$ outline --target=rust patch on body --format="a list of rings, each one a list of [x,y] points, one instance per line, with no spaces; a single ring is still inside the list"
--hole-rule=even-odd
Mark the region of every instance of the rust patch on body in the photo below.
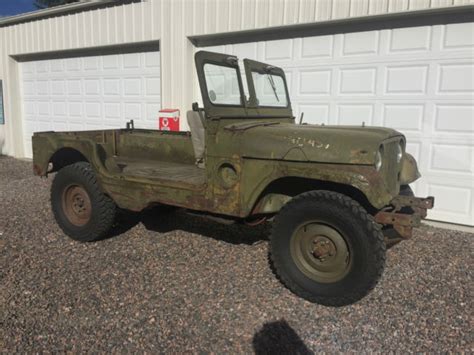
[[[432,209],[434,205],[434,197],[421,198],[399,195],[392,200],[390,204],[394,207],[393,211],[379,211],[374,217],[376,222],[385,225],[392,225],[395,230],[399,233],[401,237],[408,239],[412,237],[412,229],[421,225],[421,220],[425,218],[427,214],[427,209]],[[400,212],[404,208],[412,208],[413,213],[409,214]]]
[[[42,169],[39,165],[35,164],[33,164],[33,171],[35,175],[42,176],[43,174]]]

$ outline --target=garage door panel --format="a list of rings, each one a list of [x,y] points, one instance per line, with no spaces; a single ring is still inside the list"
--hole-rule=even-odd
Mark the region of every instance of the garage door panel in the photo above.
[[[302,39],[301,48],[301,58],[310,59],[331,57],[333,54],[333,48],[334,36],[330,35],[331,36],[308,37]]]
[[[459,49],[472,48],[474,47],[474,37],[472,34],[474,33],[474,23],[464,23],[460,24],[454,24],[444,27],[443,37],[444,37],[442,41],[444,49],[450,49],[455,50]],[[470,33],[471,35],[465,35]]]
[[[36,91],[35,82],[31,80],[25,80],[23,83],[23,92],[25,96],[29,96],[36,95]]]
[[[404,65],[400,66],[396,65],[394,66],[387,66],[386,70],[384,90],[384,94],[389,95],[412,94],[426,94],[427,88],[427,81],[428,65]]]
[[[290,39],[284,40],[278,40],[265,42],[264,59],[266,61],[270,61],[289,60],[293,58],[293,51],[294,41]]]
[[[160,79],[160,77],[156,76],[154,77],[147,77],[145,80],[145,95],[152,97],[159,97],[161,92]]]
[[[455,133],[460,133],[464,134],[469,133],[474,133],[474,105],[466,104],[437,104],[435,114],[435,130],[438,132],[450,134]],[[472,137],[474,141],[474,135]]]
[[[84,94],[87,96],[96,96],[101,94],[101,80],[98,78],[89,78],[84,80]]]
[[[304,121],[308,123],[381,125],[395,128],[407,136],[407,150],[417,159],[423,178],[412,185],[418,195],[436,195],[436,207],[429,214],[430,218],[456,223],[474,225],[474,181],[474,65],[473,61],[474,37],[474,23],[426,26],[301,38],[214,47],[207,49],[280,65],[293,80],[290,91],[295,117],[304,111]]]
[[[319,105],[310,103],[306,104],[302,103],[303,104],[299,104],[299,111],[304,112],[307,119],[304,119],[305,122],[313,124],[329,124],[329,104],[323,104]]]
[[[379,47],[379,31],[369,31],[365,32],[361,32],[345,34],[343,37],[342,52],[343,56],[363,55],[367,55],[374,54],[378,53]]]
[[[102,102],[98,101],[97,102],[93,102],[87,101],[89,102],[85,102],[83,106],[85,114],[85,118],[91,120],[95,121],[99,120],[102,116]]]
[[[391,34],[389,42],[390,43],[389,48],[389,52],[403,52],[426,51],[430,49],[431,43],[431,39],[432,27],[421,27],[403,28],[395,29],[388,32]]]
[[[131,77],[133,78],[128,78],[124,79],[123,84],[123,96],[127,97],[128,96],[140,96],[141,94],[141,78],[139,77]]]
[[[468,188],[451,186],[444,184],[429,183],[428,186],[428,194],[436,197],[437,208],[432,211],[431,218],[446,220],[448,216],[450,222],[468,224],[473,224],[472,211],[473,211],[472,196],[473,190]]]
[[[349,68],[341,70],[339,75],[339,94],[344,95],[375,95],[377,68],[371,67],[366,68],[359,68],[351,69]]]
[[[129,53],[123,55],[123,65],[124,69],[139,68],[142,66],[141,61],[141,57],[139,53]]]
[[[68,73],[81,70],[81,62],[80,58],[68,58],[63,60],[59,59],[58,61],[63,61],[65,64],[65,68]]]
[[[144,53],[145,67],[148,68],[152,69],[156,69],[160,67],[160,57],[153,52],[146,52],[148,53]]]
[[[117,70],[120,68],[119,57],[117,56],[105,56],[103,57],[102,58],[102,68],[104,71],[113,70]]]
[[[233,50],[240,55],[245,55],[247,59],[252,57],[254,58],[258,56],[258,52],[257,54],[258,48],[257,43],[243,43],[241,44],[236,44],[233,46]],[[234,53],[229,53],[232,54]]]
[[[445,64],[438,65],[438,94],[474,94],[474,63],[463,62],[465,63]]]
[[[383,119],[383,126],[392,127],[404,132],[419,133],[421,132],[424,118],[425,104],[388,103],[390,104],[384,104]]]
[[[35,71],[37,73],[47,73],[49,70],[50,72],[50,63],[47,61],[38,61],[40,62],[36,62]]]
[[[66,85],[64,80],[60,80],[56,79],[55,80],[51,80],[51,95],[58,96],[65,96],[66,94],[65,89]],[[29,93],[25,92],[24,93],[25,96]]]
[[[119,96],[120,94],[120,80],[115,78],[105,78],[107,79],[103,79],[103,90],[104,96]]]
[[[160,59],[159,52],[134,53],[55,59],[21,63],[22,96],[24,117],[23,124],[26,157],[31,157],[31,136],[33,132],[44,130],[84,130],[123,127],[128,120],[135,119],[135,127],[144,128],[156,127],[156,121],[160,105]]]
[[[366,103],[368,104],[342,104],[337,106],[338,113],[337,116],[337,124],[346,125],[361,125],[363,122],[368,125],[372,125],[374,108],[372,104]]]
[[[66,91],[67,95],[72,96],[80,96],[82,93],[82,86],[81,79],[70,79],[72,80],[67,80],[66,85]]]
[[[463,174],[470,176],[474,173],[473,161],[474,153],[474,148],[464,145],[453,145],[434,143],[431,145],[430,164],[430,170],[443,172],[454,175]]]
[[[86,71],[97,71],[99,68],[99,57],[84,57],[86,58],[82,58],[83,64],[83,69]]]

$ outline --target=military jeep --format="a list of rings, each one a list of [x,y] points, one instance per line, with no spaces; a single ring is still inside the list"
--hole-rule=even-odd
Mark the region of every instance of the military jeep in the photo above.
[[[124,129],[73,132],[38,132],[33,135],[33,166],[35,174],[43,176],[56,172],[51,190],[52,209],[58,224],[67,236],[79,241],[93,241],[106,235],[114,224],[118,209],[140,211],[158,205],[168,205],[223,222],[257,224],[271,221],[270,258],[277,276],[294,293],[312,302],[333,306],[347,305],[361,299],[375,286],[383,271],[387,244],[411,237],[412,230],[433,206],[433,198],[415,198],[408,185],[420,177],[414,157],[405,152],[405,137],[395,130],[380,127],[314,125],[295,122],[284,72],[280,68],[248,59],[244,60],[243,77],[236,56],[200,51],[194,56],[202,98],[202,108],[195,102],[186,116],[191,132],[179,132],[137,129],[131,121]]]

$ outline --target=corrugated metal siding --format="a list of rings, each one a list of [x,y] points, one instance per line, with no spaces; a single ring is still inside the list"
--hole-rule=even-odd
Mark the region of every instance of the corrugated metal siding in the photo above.
[[[35,53],[47,51],[57,51],[154,40],[160,40],[160,48],[162,55],[162,106],[179,108],[183,111],[189,109],[193,95],[193,58],[194,48],[186,36],[260,28],[351,17],[445,6],[472,4],[474,0],[146,0],[146,1],[91,10],[33,21],[0,28],[0,79],[4,79],[4,88],[6,125],[0,127],[0,147],[3,135],[6,143],[2,150],[4,154],[22,156],[23,150],[20,140],[13,137],[22,137],[20,100],[17,62],[8,56]]]
[[[91,10],[28,22],[0,28],[0,77],[4,82],[4,92],[6,124],[0,127],[0,153],[23,157],[23,151],[19,137],[22,133],[21,120],[20,94],[18,86],[18,70],[16,61],[8,56],[45,52],[77,49],[155,40],[159,40],[161,31],[160,21],[161,7],[160,1],[147,1]]]
[[[125,43],[155,40],[159,39],[161,27],[156,19],[160,17],[160,1],[148,1],[147,2],[126,4],[107,8],[90,10],[77,13],[13,25],[1,29],[9,34],[3,40],[12,43],[8,55],[15,55],[48,51],[57,51],[87,47],[93,47]]]

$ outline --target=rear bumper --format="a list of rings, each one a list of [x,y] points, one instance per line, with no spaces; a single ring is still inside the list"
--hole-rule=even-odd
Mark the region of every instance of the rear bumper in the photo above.
[[[398,233],[401,237],[407,239],[411,237],[413,228],[420,225],[422,219],[426,218],[428,209],[432,209],[434,205],[434,197],[420,198],[409,196],[397,195],[390,203],[391,211],[383,210],[377,213],[374,217],[376,222],[385,225],[391,225]]]

